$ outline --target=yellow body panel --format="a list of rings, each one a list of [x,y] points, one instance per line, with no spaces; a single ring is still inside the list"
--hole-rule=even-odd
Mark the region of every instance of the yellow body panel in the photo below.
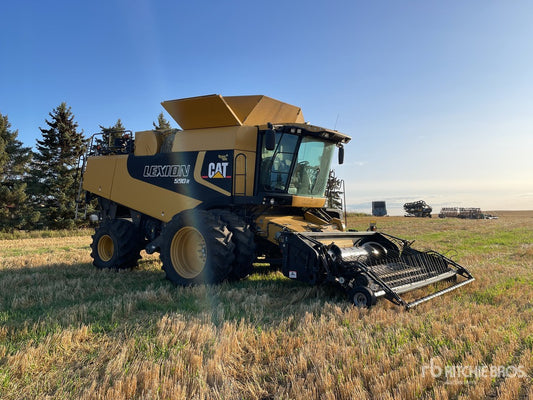
[[[192,151],[225,150],[225,149],[239,151],[256,151],[257,141],[257,128],[250,126],[243,126],[239,127],[228,127],[205,129],[184,130],[177,133],[174,137],[171,152]]]
[[[134,156],[145,156],[154,155],[159,152],[164,138],[162,134],[157,131],[151,130],[149,131],[135,132],[135,143]]]
[[[318,227],[318,225],[305,221],[303,217],[288,215],[281,216],[277,215],[277,216],[262,215],[255,221],[259,229],[259,235],[273,243],[278,244],[277,238],[277,234],[284,229],[296,232],[304,232],[310,230],[310,226],[314,226]]]
[[[191,129],[243,125],[239,119],[228,105],[222,96],[218,95],[210,95],[206,96],[196,97],[175,100],[165,101],[161,103],[165,109],[172,117],[184,130]]]
[[[176,214],[184,210],[194,208],[203,202],[187,196],[155,186],[145,182],[132,178],[127,171],[127,156],[116,156],[120,158],[117,161],[114,183],[111,194],[111,199],[119,203],[135,210],[139,210],[146,214],[163,221],[167,222]]]
[[[228,105],[238,117],[240,122],[244,124],[248,116],[257,105],[264,96],[260,95],[250,95],[248,96],[225,96],[224,99]]]
[[[292,206],[294,207],[317,208],[323,208],[326,202],[326,198],[320,197],[313,197],[297,196],[293,196],[292,199]]]
[[[303,115],[300,108],[265,96],[257,95],[259,96],[237,96],[225,97],[227,102],[240,117],[243,125],[261,125],[269,122],[273,124],[278,123],[293,123],[304,122]]]
[[[83,179],[83,189],[96,194],[105,198],[109,198],[111,194],[111,191],[117,158],[108,156],[98,156],[96,157],[89,157],[87,161],[86,170]]]
[[[89,158],[84,176],[83,188],[91,192],[116,202],[131,209],[139,211],[167,223],[175,215],[184,210],[193,208],[199,205],[202,201],[132,178],[129,174],[127,168],[127,155],[113,155],[115,156],[95,157]]]
[[[328,223],[329,222],[319,217],[308,211],[304,213],[304,218],[305,220],[318,225],[323,225]]]
[[[278,245],[278,233],[284,230],[288,230],[294,232],[307,232],[311,231],[334,232],[340,232],[336,224],[327,224],[317,223],[319,219],[313,218],[307,219],[303,217],[294,215],[262,215],[255,221],[259,229],[258,235],[277,245]],[[326,239],[321,241],[325,244],[330,244],[333,242],[340,247],[349,247],[353,246],[353,241],[349,239]]]
[[[220,95],[202,96],[161,102],[163,107],[184,130],[219,127],[248,125],[250,126],[271,123],[303,123],[304,119],[300,108],[262,95],[244,96],[234,96],[224,97]]]

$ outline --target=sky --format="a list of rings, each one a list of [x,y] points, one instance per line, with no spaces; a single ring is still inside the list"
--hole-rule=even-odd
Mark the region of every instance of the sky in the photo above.
[[[437,212],[444,206],[477,207],[487,210],[533,209],[533,1],[452,0],[302,1],[244,1],[96,0],[89,2],[23,0],[3,3],[0,12],[0,114],[6,115],[25,146],[34,146],[51,111],[64,101],[71,107],[76,122],[87,137],[99,130],[99,125],[112,126],[120,118],[127,130],[138,131],[150,129],[162,110],[161,101],[216,93],[228,96],[262,94],[301,107],[307,122],[340,131],[353,137],[345,149],[345,164],[331,166],[345,182],[348,208],[353,211],[370,212],[373,200],[385,200],[391,215],[402,215],[405,201],[425,200]],[[166,112],[165,117],[177,126]]]

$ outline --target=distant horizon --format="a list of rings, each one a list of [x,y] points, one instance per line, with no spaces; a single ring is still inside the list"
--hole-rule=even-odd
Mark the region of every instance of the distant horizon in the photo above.
[[[502,213],[510,212],[510,213],[514,212],[518,213],[523,212],[529,212],[533,213],[533,208],[529,209],[484,209],[480,207],[472,206],[473,207],[463,206],[466,208],[480,208],[483,213],[493,213],[504,212]],[[355,207],[351,205],[347,205],[346,211],[349,213],[356,213],[367,214],[372,217],[371,203],[369,207]],[[406,212],[404,211],[403,207],[389,207],[387,204],[387,216],[405,216]],[[440,212],[442,207],[464,207],[462,206],[443,206],[436,208],[434,206],[431,215],[434,216],[438,215]]]

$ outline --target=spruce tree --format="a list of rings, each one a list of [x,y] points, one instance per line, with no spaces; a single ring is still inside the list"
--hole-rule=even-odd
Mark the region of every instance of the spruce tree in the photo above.
[[[40,128],[42,135],[42,140],[37,140],[36,151],[33,157],[30,191],[32,195],[32,200],[34,204],[41,212],[40,224],[45,228],[57,229],[64,228],[70,228],[74,227],[75,203],[78,187],[76,180],[79,179],[78,163],[80,155],[85,151],[83,132],[78,132],[78,127],[70,108],[63,102],[49,114],[51,121],[45,120],[48,129]]]
[[[169,121],[164,118],[164,114],[162,112],[158,115],[158,119],[157,124],[153,122],[154,129],[158,131],[166,132],[172,129],[171,128]]]
[[[18,130],[12,130],[7,116],[3,116],[0,112],[0,230],[9,231],[20,228],[28,228],[36,217],[27,205],[26,186],[24,182],[29,168],[29,163],[31,159],[31,149],[28,147],[23,147],[21,142],[17,140]]]
[[[120,117],[113,126],[109,127],[105,127],[100,124],[100,128],[103,134],[102,137],[102,143],[106,148],[110,148],[115,147],[115,140],[121,138],[124,134],[125,128],[122,123]]]

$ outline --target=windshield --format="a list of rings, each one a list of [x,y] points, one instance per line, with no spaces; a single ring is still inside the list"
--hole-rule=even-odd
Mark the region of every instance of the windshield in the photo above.
[[[267,150],[263,142],[262,149],[262,158],[260,170],[260,189],[267,191],[284,192],[295,195],[323,197],[328,179],[331,160],[335,144],[327,142],[308,136],[304,137],[300,140],[299,136],[286,133],[276,132],[276,146],[274,150]]]
[[[324,196],[326,186],[333,152],[335,146],[333,143],[329,143],[310,137],[304,137],[299,148],[296,164],[289,186],[289,194],[293,194],[309,196]]]

